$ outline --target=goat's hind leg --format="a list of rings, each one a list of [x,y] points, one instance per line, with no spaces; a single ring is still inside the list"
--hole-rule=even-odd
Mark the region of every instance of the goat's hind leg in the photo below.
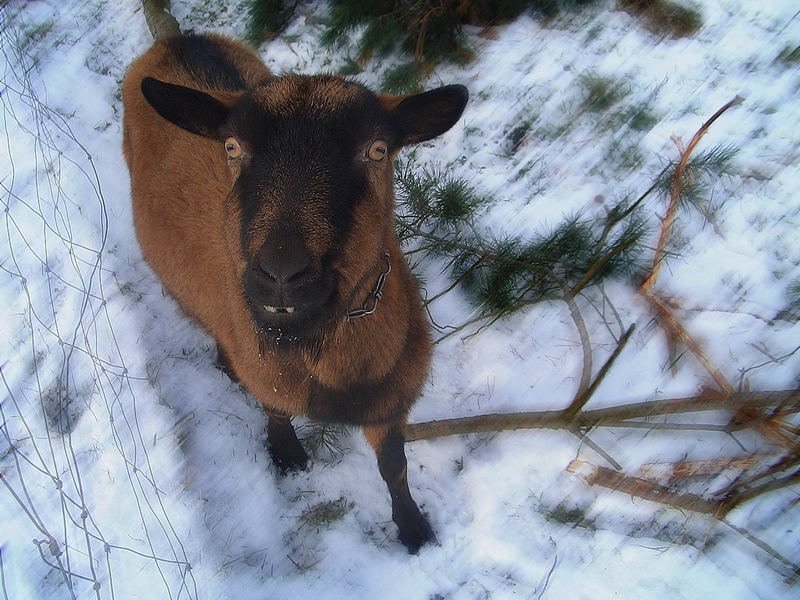
[[[364,435],[376,453],[380,473],[389,488],[392,505],[392,517],[399,530],[399,538],[411,554],[416,554],[422,545],[435,540],[435,536],[431,527],[410,494],[407,477],[407,462],[404,450],[405,440],[399,425],[371,426],[364,427]]]
[[[270,454],[275,465],[284,474],[290,471],[305,470],[308,464],[309,458],[299,441],[289,416],[267,410],[268,419],[267,432],[270,448]]]

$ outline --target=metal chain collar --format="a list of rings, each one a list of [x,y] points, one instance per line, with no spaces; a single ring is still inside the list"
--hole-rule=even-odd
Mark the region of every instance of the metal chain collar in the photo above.
[[[365,301],[362,308],[349,312],[345,318],[346,322],[373,314],[376,311],[378,303],[381,299],[387,276],[391,272],[390,253],[386,250],[384,254],[387,266],[386,270],[379,275],[375,288],[370,294]]]

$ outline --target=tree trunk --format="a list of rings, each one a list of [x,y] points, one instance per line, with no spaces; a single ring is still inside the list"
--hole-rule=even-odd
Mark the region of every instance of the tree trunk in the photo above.
[[[149,29],[155,41],[182,34],[177,21],[169,11],[169,0],[142,0],[142,4],[145,18]]]

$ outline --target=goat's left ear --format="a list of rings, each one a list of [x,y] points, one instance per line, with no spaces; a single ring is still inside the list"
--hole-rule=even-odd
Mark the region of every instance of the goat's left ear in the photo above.
[[[461,85],[449,85],[416,95],[404,96],[380,96],[381,103],[392,119],[399,134],[401,145],[413,144],[431,139],[449,130],[461,117],[469,96],[467,88]]]
[[[222,127],[228,118],[231,107],[239,97],[240,93],[218,92],[216,97],[198,90],[160,81],[146,76],[141,83],[141,90],[148,104],[162,117],[181,128],[195,134],[214,139],[219,139]]]

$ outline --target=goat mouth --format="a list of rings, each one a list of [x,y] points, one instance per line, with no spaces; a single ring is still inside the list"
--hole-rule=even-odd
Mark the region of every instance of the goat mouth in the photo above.
[[[292,306],[283,306],[283,307],[267,305],[263,305],[264,310],[268,313],[273,314],[292,314],[296,312],[296,307]]]
[[[289,322],[302,320],[310,316],[314,311],[315,305],[302,305],[298,304],[290,305],[281,305],[260,303],[252,308],[257,319],[269,322]]]
[[[322,301],[316,300],[312,301],[295,299],[277,299],[273,300],[261,299],[257,302],[250,303],[250,309],[253,321],[260,330],[269,336],[291,338],[304,338],[315,335],[320,327],[329,320],[335,303],[335,295],[332,291]]]

